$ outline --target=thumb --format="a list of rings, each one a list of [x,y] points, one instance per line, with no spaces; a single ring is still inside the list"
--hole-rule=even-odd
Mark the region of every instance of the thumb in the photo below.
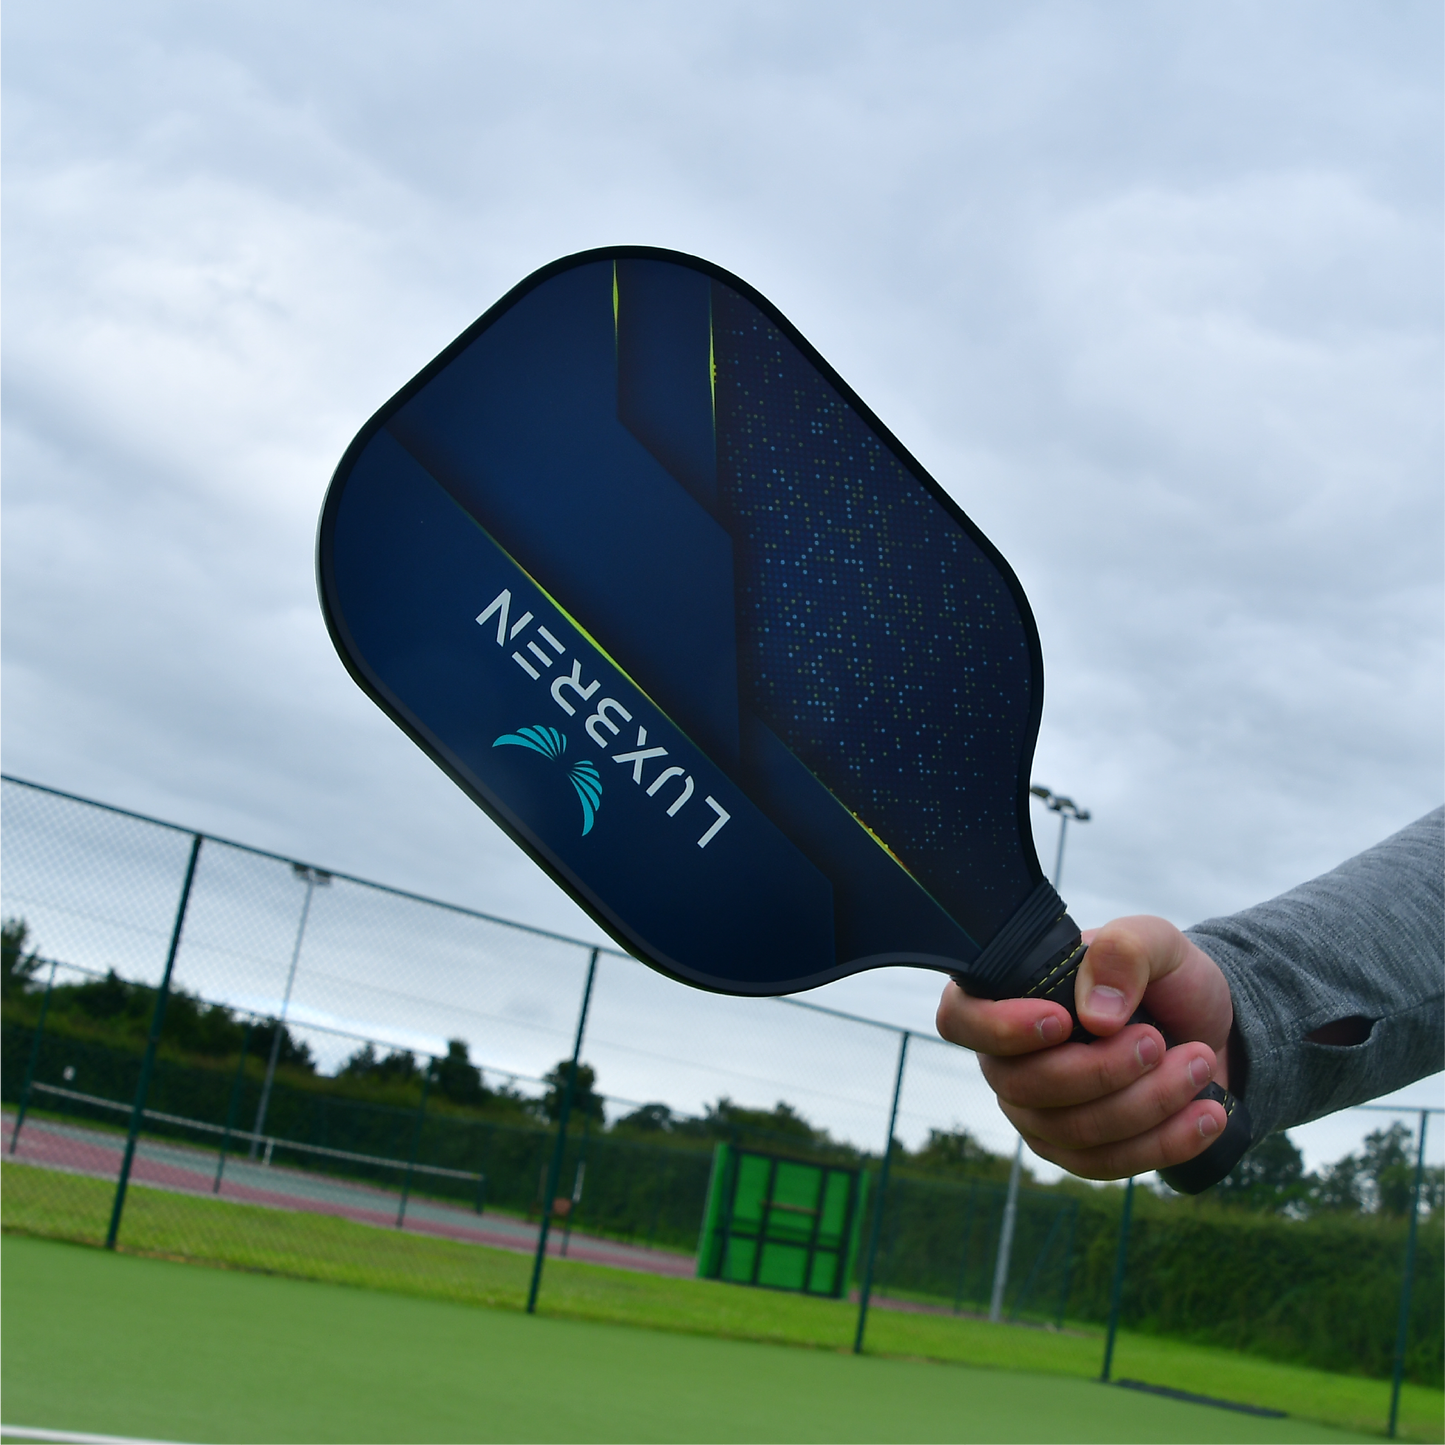
[[[1185,959],[1184,941],[1181,933],[1164,919],[1144,916],[1117,919],[1097,931],[1090,941],[1076,981],[1076,1011],[1081,1023],[1093,1034],[1106,1037],[1122,1029],[1141,1002],[1147,986],[1174,971]]]

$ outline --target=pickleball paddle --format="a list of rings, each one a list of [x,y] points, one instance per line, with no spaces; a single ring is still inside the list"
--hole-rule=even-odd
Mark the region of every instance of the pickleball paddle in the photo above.
[[[650,248],[608,248],[555,261],[515,287],[374,415],[346,450],[325,498],[318,539],[319,592],[334,645],[359,686],[626,949],[687,984],[733,994],[782,995],[881,965],[908,964],[947,972],[980,996],[1045,996],[1070,1008],[1083,943],[1037,861],[1028,814],[1029,771],[1042,708],[1042,653],[1026,597],[1005,559],[776,308],[738,278],[695,258]],[[1225,1175],[1250,1143],[1244,1106],[1210,1085],[1229,1113],[1229,1126],[1204,1155],[1164,1175],[1176,1187],[1194,1193]]]

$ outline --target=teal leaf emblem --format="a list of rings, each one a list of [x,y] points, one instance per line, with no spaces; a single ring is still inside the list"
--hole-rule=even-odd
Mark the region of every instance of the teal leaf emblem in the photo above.
[[[584,819],[582,832],[584,836],[591,830],[596,812],[600,807],[602,786],[597,768],[591,761],[583,760],[572,765],[568,775],[581,803]]]
[[[567,739],[558,729],[542,726],[520,728],[516,733],[502,735],[495,740],[493,746],[512,745],[528,748],[550,758],[560,757],[566,748]]]
[[[567,737],[556,728],[539,725],[519,728],[516,732],[498,736],[492,747],[517,746],[530,750],[550,759],[560,759],[566,751]],[[601,803],[602,785],[598,770],[592,762],[584,759],[573,764],[566,772],[581,804],[583,815],[582,836],[590,832]]]

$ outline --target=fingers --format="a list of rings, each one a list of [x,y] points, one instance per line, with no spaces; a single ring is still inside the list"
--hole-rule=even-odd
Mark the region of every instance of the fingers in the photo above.
[[[979,1062],[985,1078],[1002,1102],[1022,1107],[1053,1109],[1087,1103],[1113,1094],[1129,1086],[1157,1067],[1165,1055],[1164,1041],[1156,1027],[1136,1023],[1118,1034],[1089,1044],[1066,1043],[1036,1055],[1027,1054],[1004,1058],[981,1056]]]
[[[1087,1030],[1104,1038],[1122,1029],[1144,996],[1145,988],[1177,971],[1188,955],[1188,944],[1179,930],[1162,918],[1140,916],[1116,920],[1093,933],[1076,981],[1075,1009]]]
[[[942,1038],[983,1055],[1006,1056],[1028,1054],[1049,1048],[1067,1038],[1073,1027],[1067,1010],[1058,1004],[1026,999],[990,1000],[970,996],[951,980],[945,987],[936,1018],[936,1027]]]
[[[1191,1112],[1196,1094],[1212,1078],[1215,1060],[1207,1046],[1195,1043],[1167,1051],[1160,1062],[1123,1087],[1078,1105],[1040,1108],[1014,1102],[1001,1093],[1000,1101],[1005,1113],[1032,1146],[1081,1155],[1128,1144]],[[1078,1045],[1068,1047],[1093,1050],[1099,1045]]]
[[[1193,1158],[1208,1148],[1223,1130],[1227,1119],[1222,1105],[1211,1101],[1199,1101],[1190,1105],[1154,1129],[1119,1142],[1088,1149],[1067,1149],[1024,1136],[1032,1152],[1077,1176],[1097,1180],[1115,1180],[1170,1167]]]

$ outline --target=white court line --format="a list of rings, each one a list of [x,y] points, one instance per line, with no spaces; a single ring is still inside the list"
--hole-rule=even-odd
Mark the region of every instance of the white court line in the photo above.
[[[9,1437],[17,1439],[54,1442],[58,1445],[180,1445],[180,1442],[164,1442],[132,1437],[122,1437],[73,1431],[60,1431],[35,1427],[24,1427],[0,1424],[0,1438]]]

